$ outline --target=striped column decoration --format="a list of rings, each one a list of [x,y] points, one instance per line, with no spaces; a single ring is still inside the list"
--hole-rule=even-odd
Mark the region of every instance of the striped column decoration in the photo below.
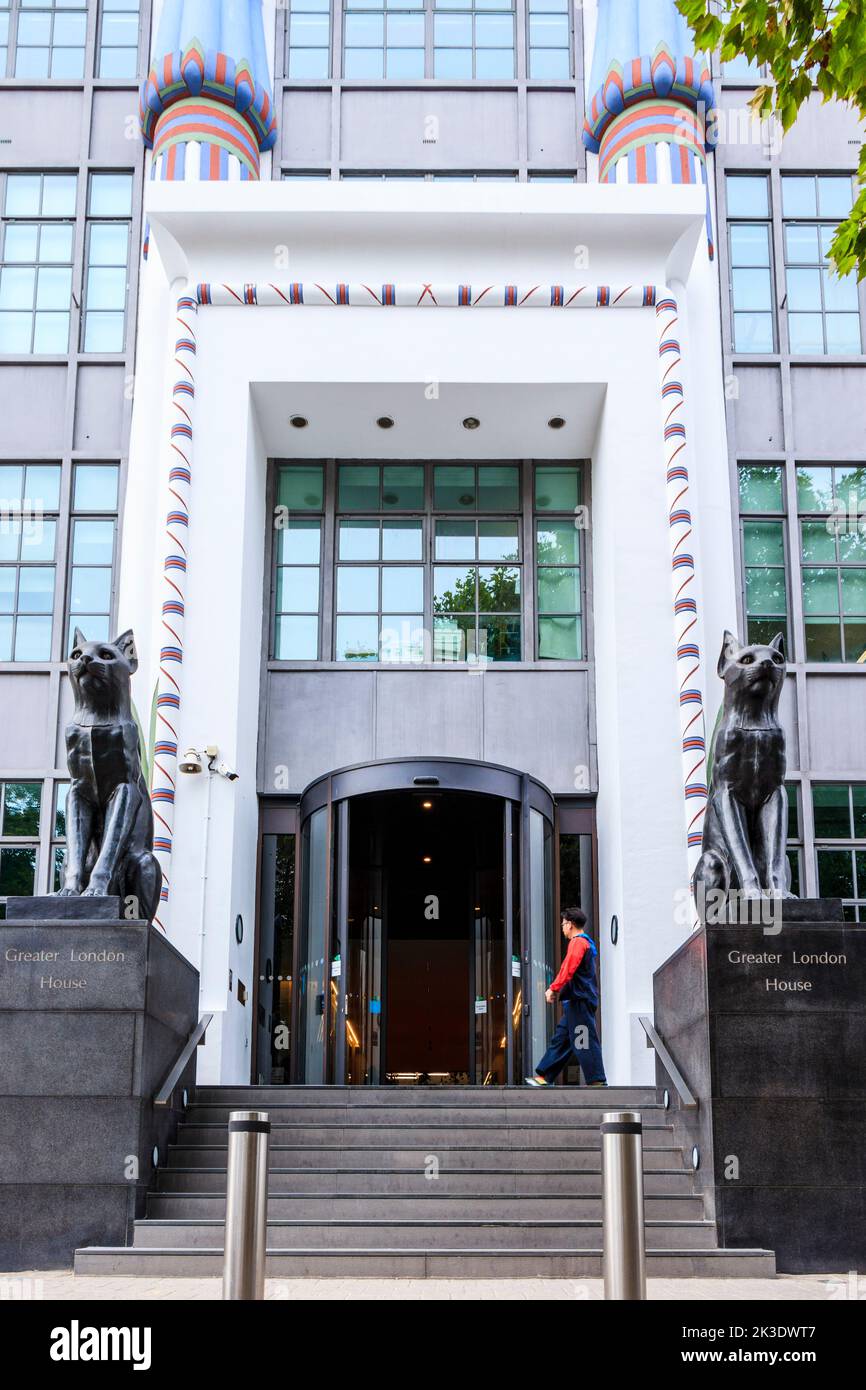
[[[684,395],[680,371],[682,356],[676,329],[679,314],[675,298],[666,295],[657,301],[658,349],[671,556],[675,645],[687,846],[690,876],[698,860],[707,803],[706,738],[697,599],[695,591],[694,531],[689,503],[686,427],[681,417]]]
[[[197,299],[189,294],[178,299],[175,329],[172,399],[169,445],[170,460],[167,489],[167,510],[165,527],[168,543],[163,569],[160,652],[156,702],[157,730],[153,761],[151,796],[155,824],[154,851],[159,860],[163,875],[160,909],[154,920],[159,929],[167,930],[178,752],[178,720],[180,712],[187,562],[187,538],[190,510],[195,375]]]
[[[616,307],[652,307],[656,300],[656,288],[650,285],[616,287],[580,285],[503,285],[435,284],[422,282],[374,284],[341,282],[292,282],[281,285],[272,283],[239,285],[200,283],[196,288],[197,301],[201,306],[340,307],[468,308],[605,309]]]

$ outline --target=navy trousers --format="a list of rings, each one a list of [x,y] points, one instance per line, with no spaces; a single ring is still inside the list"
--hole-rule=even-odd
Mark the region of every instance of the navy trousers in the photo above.
[[[597,1034],[594,1013],[585,1002],[578,1000],[568,1000],[563,1003],[563,1010],[547,1051],[535,1070],[537,1075],[552,1083],[568,1063],[574,1058],[580,1063],[587,1084],[606,1081],[600,1043]],[[577,1041],[583,1042],[585,1037],[587,1047],[577,1047]],[[577,1029],[586,1029],[585,1033],[576,1038]]]

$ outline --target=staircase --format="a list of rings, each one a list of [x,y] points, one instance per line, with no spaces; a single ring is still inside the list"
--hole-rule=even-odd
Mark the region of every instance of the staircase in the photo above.
[[[228,1114],[232,1109],[263,1109],[271,1118],[267,1272],[271,1276],[402,1276],[406,1277],[601,1276],[602,1261],[600,1120],[603,1110],[635,1107],[643,1116],[648,1276],[774,1276],[775,1255],[765,1250],[722,1250],[660,1102],[653,1088],[421,1088],[251,1087],[198,1087],[148,1200],[146,1216],[135,1223],[129,1248],[80,1248],[75,1257],[76,1275],[220,1275],[224,1234]]]

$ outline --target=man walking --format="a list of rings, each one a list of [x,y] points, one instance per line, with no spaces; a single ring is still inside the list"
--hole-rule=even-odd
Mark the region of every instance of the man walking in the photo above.
[[[545,994],[548,1004],[558,998],[563,1006],[563,1012],[546,1053],[536,1068],[535,1075],[526,1079],[528,1085],[539,1086],[551,1084],[574,1055],[582,1067],[586,1084],[595,1087],[607,1086],[600,1044],[595,1026],[595,1015],[598,1005],[598,994],[595,963],[597,952],[594,942],[585,931],[586,915],[580,908],[565,908],[561,915],[562,931],[569,943],[566,956],[558,973]]]

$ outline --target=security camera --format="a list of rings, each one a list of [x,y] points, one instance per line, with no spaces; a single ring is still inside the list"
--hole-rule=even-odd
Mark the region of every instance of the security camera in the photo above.
[[[237,780],[239,776],[238,772],[231,768],[225,762],[221,762],[216,765],[216,770],[221,776],[230,781]]]
[[[198,774],[202,772],[202,761],[199,753],[195,748],[190,748],[184,755],[179,764],[179,768],[182,773],[189,774]]]

